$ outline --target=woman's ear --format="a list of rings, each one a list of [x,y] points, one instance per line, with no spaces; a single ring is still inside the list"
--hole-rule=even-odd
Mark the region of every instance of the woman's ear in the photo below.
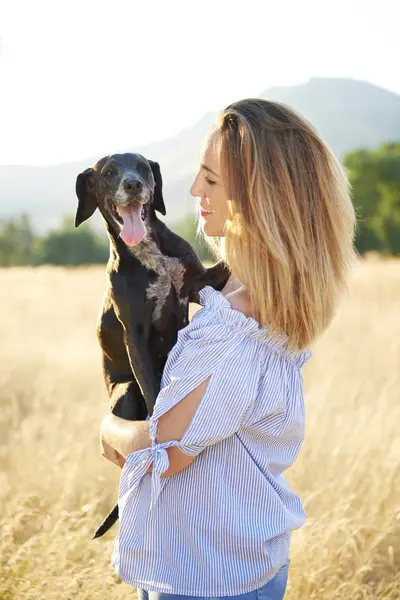
[[[154,176],[155,184],[153,203],[153,208],[163,215],[166,215],[166,210],[164,202],[162,190],[163,184],[159,163],[149,160],[148,160]]]

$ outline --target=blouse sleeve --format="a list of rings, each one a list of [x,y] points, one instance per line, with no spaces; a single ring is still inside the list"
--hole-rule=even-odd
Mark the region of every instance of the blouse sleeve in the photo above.
[[[207,386],[193,417],[181,440],[173,441],[175,445],[188,455],[195,456],[207,447],[233,435],[244,425],[251,412],[257,392],[260,377],[259,350],[253,340],[231,338],[226,340],[223,347],[214,341],[208,345],[194,346],[188,344],[183,351],[178,362],[170,371],[168,384],[160,391],[150,425],[150,431],[153,445],[156,445],[157,426],[160,417],[181,401],[204,381],[209,379]]]
[[[140,464],[141,468],[136,470],[136,477],[142,477],[152,463],[152,506],[160,489],[160,477],[169,467],[168,447],[175,446],[190,456],[196,456],[208,447],[234,435],[247,421],[251,413],[257,393],[260,377],[260,351],[257,342],[227,328],[223,327],[200,332],[202,336],[197,336],[195,330],[192,336],[186,338],[182,350],[179,354],[171,353],[165,370],[168,374],[163,382],[162,388],[157,398],[153,414],[150,420],[151,448],[128,455],[124,470]],[[181,440],[172,440],[164,443],[156,444],[157,427],[160,417],[181,401],[192,391],[209,378],[207,388],[192,419]],[[121,492],[123,492],[123,477],[121,477]],[[130,484],[134,483],[130,477]]]

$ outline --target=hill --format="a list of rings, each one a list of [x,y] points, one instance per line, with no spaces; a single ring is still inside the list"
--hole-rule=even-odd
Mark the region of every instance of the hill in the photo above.
[[[283,102],[295,108],[315,126],[338,156],[359,147],[371,148],[385,142],[400,139],[400,96],[367,83],[345,79],[330,79],[316,78],[303,85],[288,87],[277,87],[266,90],[259,97]],[[35,225],[41,230],[57,225],[62,214],[73,214],[76,204],[74,186],[77,173],[96,162],[99,157],[48,167],[10,166],[0,166],[0,218],[26,212],[30,214]],[[165,183],[165,196],[167,207],[167,222],[172,223],[193,210],[193,202],[189,193],[190,184],[195,173],[202,142],[215,117],[215,113],[208,113],[194,126],[169,139],[131,150],[139,152],[160,163]]]

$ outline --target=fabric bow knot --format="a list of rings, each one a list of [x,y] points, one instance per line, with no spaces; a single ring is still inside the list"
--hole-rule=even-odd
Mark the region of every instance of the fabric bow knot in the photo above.
[[[153,464],[152,480],[151,487],[151,497],[150,510],[154,507],[160,492],[161,484],[161,475],[166,472],[169,466],[169,459],[167,449],[178,442],[170,441],[165,443],[155,444],[151,447],[145,449],[128,455],[126,462],[128,467],[134,467],[133,471],[128,476],[128,487],[130,491],[136,487],[143,476],[143,472],[147,471],[151,464]],[[137,468],[140,464],[141,468]]]

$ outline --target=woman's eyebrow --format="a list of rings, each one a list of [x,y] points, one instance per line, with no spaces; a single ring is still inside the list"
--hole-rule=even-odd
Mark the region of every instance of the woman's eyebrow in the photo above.
[[[203,163],[199,166],[201,166],[201,168],[203,168],[207,171],[211,173],[217,177],[220,177],[220,175],[219,175],[211,169],[208,167]]]

